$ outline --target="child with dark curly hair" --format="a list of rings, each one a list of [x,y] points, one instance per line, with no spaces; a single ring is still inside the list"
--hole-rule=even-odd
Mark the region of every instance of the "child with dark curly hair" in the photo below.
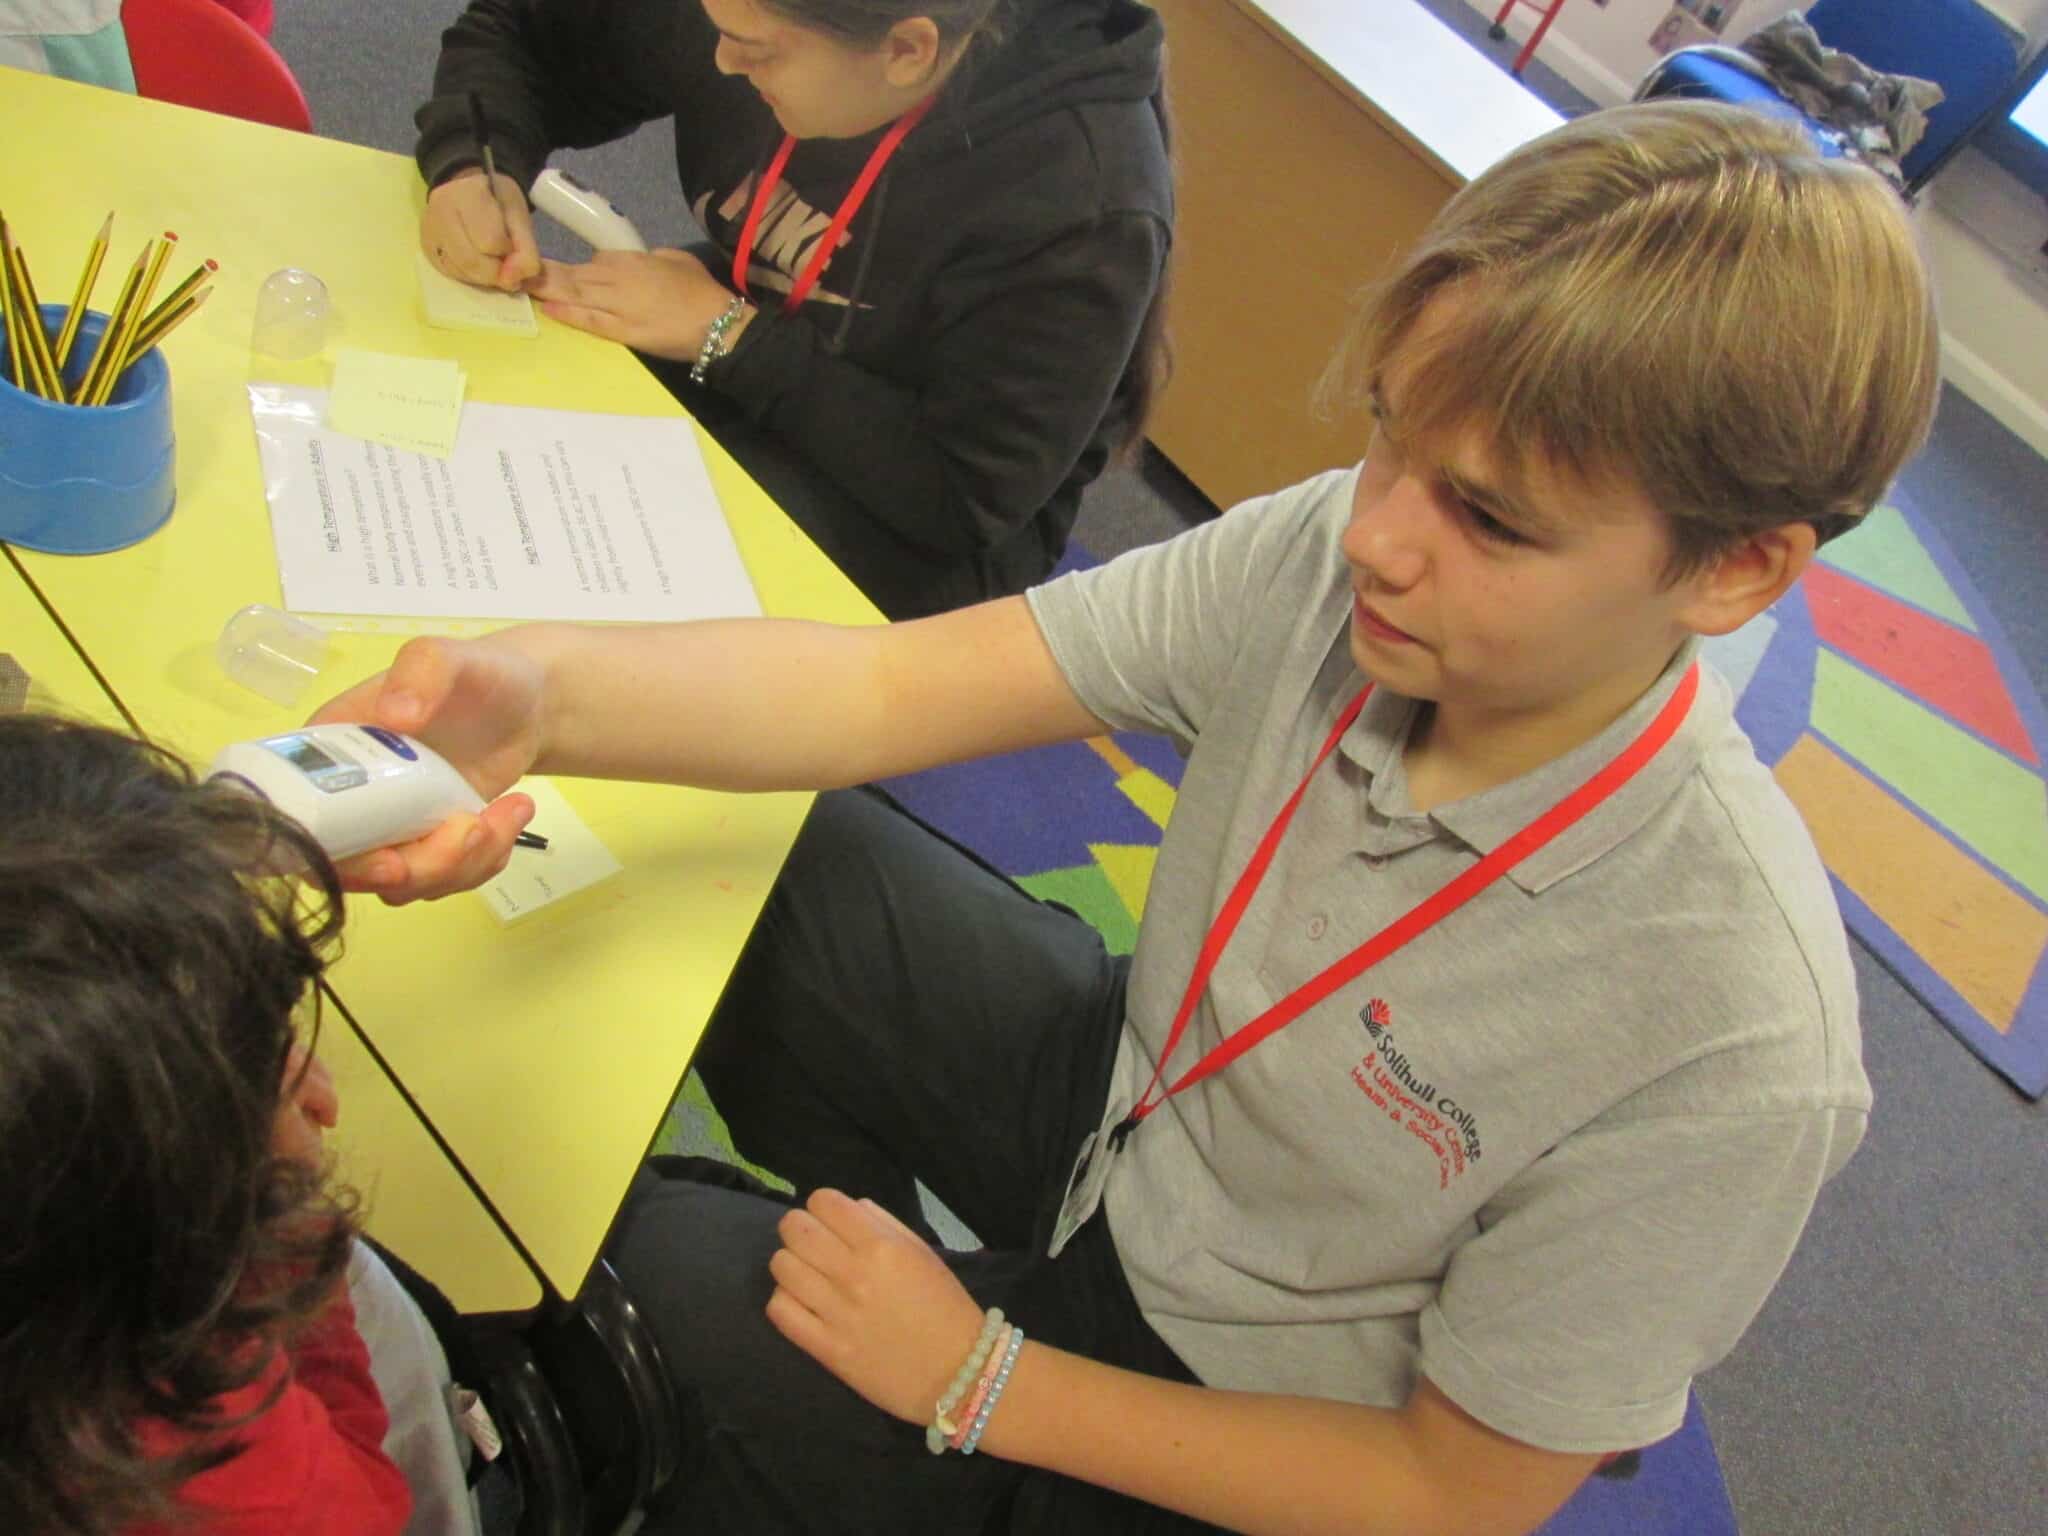
[[[0,1161],[8,1185],[0,1219],[0,1529],[32,1536],[171,1530],[376,1536],[404,1529],[412,1502],[405,1477],[381,1448],[389,1424],[345,1283],[356,1247],[350,1200],[323,1179],[322,1131],[336,1119],[334,1086],[296,1028],[343,920],[337,877],[312,837],[257,799],[207,787],[171,756],[117,733],[42,716],[0,717]],[[299,866],[297,880],[263,873]]]

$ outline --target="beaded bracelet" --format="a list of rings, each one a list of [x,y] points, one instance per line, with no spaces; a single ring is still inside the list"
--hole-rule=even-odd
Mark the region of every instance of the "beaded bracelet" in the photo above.
[[[1005,1321],[1001,1309],[992,1307],[987,1310],[981,1329],[967,1358],[936,1405],[934,1419],[925,1432],[927,1448],[934,1455],[943,1454],[958,1427],[952,1416],[962,1398],[981,1374],[994,1349],[995,1341]]]
[[[971,1428],[959,1448],[962,1454],[970,1456],[974,1454],[987,1424],[1007,1383],[1024,1340],[1022,1328],[1013,1328],[993,1383],[976,1412]]]
[[[957,1451],[963,1443],[975,1417],[988,1394],[998,1371],[1015,1325],[1006,1327],[995,1341],[967,1399],[952,1416],[955,1427],[948,1436],[949,1446]]]
[[[745,296],[736,295],[724,311],[709,324],[696,359],[689,376],[691,384],[700,385],[704,383],[711,363],[726,354],[723,339],[726,332],[738,319],[745,309],[747,302]]]

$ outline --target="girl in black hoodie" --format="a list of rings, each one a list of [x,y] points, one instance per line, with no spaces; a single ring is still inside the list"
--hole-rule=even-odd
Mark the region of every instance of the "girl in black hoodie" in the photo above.
[[[892,618],[929,613],[1020,590],[1049,573],[1069,536],[1082,488],[1139,432],[1159,374],[1159,307],[1173,222],[1158,17],[1134,0],[493,0],[473,0],[444,37],[433,97],[418,111],[418,162],[430,188],[422,244],[441,270],[469,282],[531,291],[551,317],[632,345],[825,552]],[[711,242],[692,251],[606,252],[581,265],[544,262],[535,249],[523,193],[555,147],[600,144],[660,117],[673,118],[680,185]],[[499,179],[487,188],[467,106],[474,91],[488,115]]]

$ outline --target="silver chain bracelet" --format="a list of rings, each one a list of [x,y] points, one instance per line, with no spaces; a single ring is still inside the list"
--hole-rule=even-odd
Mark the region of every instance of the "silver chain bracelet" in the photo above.
[[[723,343],[725,334],[746,309],[747,301],[745,297],[736,295],[722,313],[712,321],[707,329],[696,360],[690,371],[690,383],[701,386],[705,381],[711,363],[727,353]]]

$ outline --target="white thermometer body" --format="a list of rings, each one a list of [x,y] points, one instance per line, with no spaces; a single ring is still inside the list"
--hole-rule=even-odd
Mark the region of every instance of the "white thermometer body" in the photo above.
[[[613,204],[600,193],[565,172],[551,167],[540,173],[528,195],[533,206],[550,215],[597,250],[646,251],[648,247],[633,224]]]
[[[415,739],[372,726],[329,723],[226,747],[213,760],[209,773],[260,796],[305,827],[334,860],[421,837],[455,813],[481,811],[485,802],[447,761]]]

